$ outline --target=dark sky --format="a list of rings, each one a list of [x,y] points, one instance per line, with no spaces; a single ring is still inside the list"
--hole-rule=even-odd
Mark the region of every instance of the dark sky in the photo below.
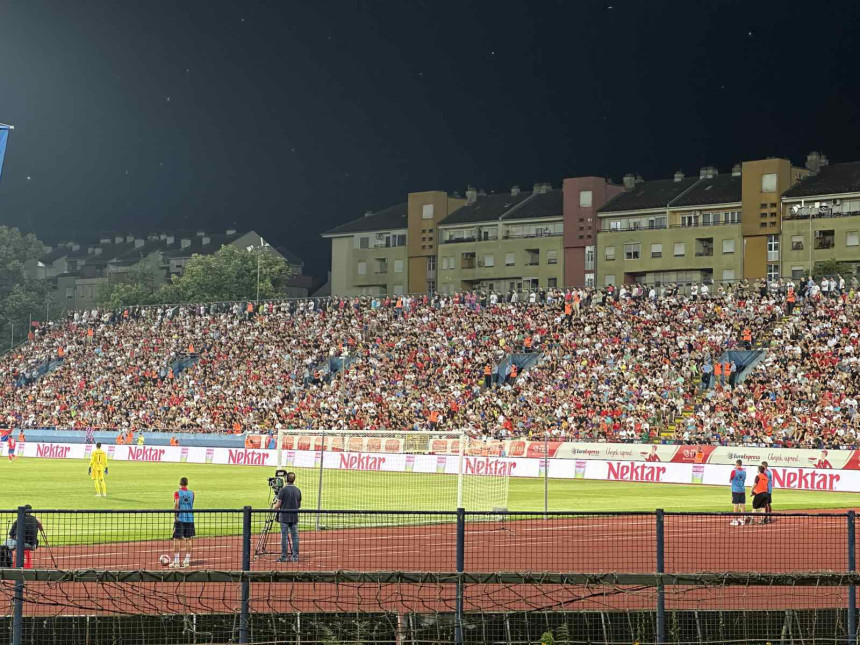
[[[325,229],[404,199],[408,191],[439,189],[463,192],[469,182],[491,191],[589,173],[619,178],[632,170],[652,179],[713,164],[727,171],[735,161],[785,155],[800,163],[810,149],[819,149],[835,162],[860,159],[860,4],[854,0],[806,2],[606,0],[548,0],[479,2],[431,0],[271,2],[0,0],[0,122],[14,123],[0,192],[0,220],[46,237],[98,230],[252,227],[303,256],[309,269],[322,277],[328,264],[328,245],[317,236]]]

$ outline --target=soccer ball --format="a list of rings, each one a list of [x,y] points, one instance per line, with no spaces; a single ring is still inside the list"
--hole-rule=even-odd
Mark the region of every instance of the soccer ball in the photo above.
[[[170,561],[170,557],[169,556],[165,554],[160,556],[159,561],[162,566],[166,566],[169,565]]]

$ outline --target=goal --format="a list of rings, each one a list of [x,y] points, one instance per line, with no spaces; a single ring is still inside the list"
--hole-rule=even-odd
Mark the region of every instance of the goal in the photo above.
[[[463,508],[470,511],[498,511],[507,509],[511,465],[505,458],[486,455],[483,440],[471,438],[464,432],[314,431],[281,430],[278,434],[277,459],[279,467],[297,472],[303,496],[303,508],[329,510],[448,511]]]

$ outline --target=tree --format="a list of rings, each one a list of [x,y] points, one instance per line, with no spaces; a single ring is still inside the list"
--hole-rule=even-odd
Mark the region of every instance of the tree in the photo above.
[[[45,252],[45,246],[32,234],[23,235],[17,228],[0,226],[0,332],[7,333],[14,329],[16,335],[23,337],[26,333],[30,318],[41,320],[44,315],[48,289],[46,281],[27,278],[24,271],[26,262],[38,262]]]
[[[827,260],[814,263],[813,276],[817,281],[824,277],[828,277],[840,275],[849,280],[856,274],[855,266],[851,263],[834,260]]]
[[[141,260],[128,274],[122,281],[113,282],[104,285],[100,288],[97,300],[100,305],[115,309],[127,306],[153,304],[164,302],[165,280],[165,271],[157,256],[151,256]]]
[[[167,300],[182,302],[231,301],[257,300],[259,274],[259,298],[263,300],[277,297],[283,293],[291,274],[290,265],[280,256],[263,249],[243,250],[233,246],[224,245],[213,255],[194,255],[187,263],[182,274],[174,277],[164,295],[170,294],[174,297]]]

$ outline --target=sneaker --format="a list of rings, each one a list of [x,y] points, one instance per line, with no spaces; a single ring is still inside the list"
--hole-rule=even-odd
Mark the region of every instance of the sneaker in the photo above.
[[[185,559],[180,566],[184,568],[188,568],[190,565],[190,561],[189,559]]]
[[[293,557],[292,555],[292,562],[299,562],[299,557],[298,555],[294,555]]]
[[[735,526],[739,525],[739,521],[737,520],[732,520],[730,524],[730,525]]]
[[[276,562],[286,562],[290,561],[289,559],[284,557],[281,557],[277,559]]]
[[[180,566],[179,562],[175,560],[169,564],[169,568],[179,568]]]

